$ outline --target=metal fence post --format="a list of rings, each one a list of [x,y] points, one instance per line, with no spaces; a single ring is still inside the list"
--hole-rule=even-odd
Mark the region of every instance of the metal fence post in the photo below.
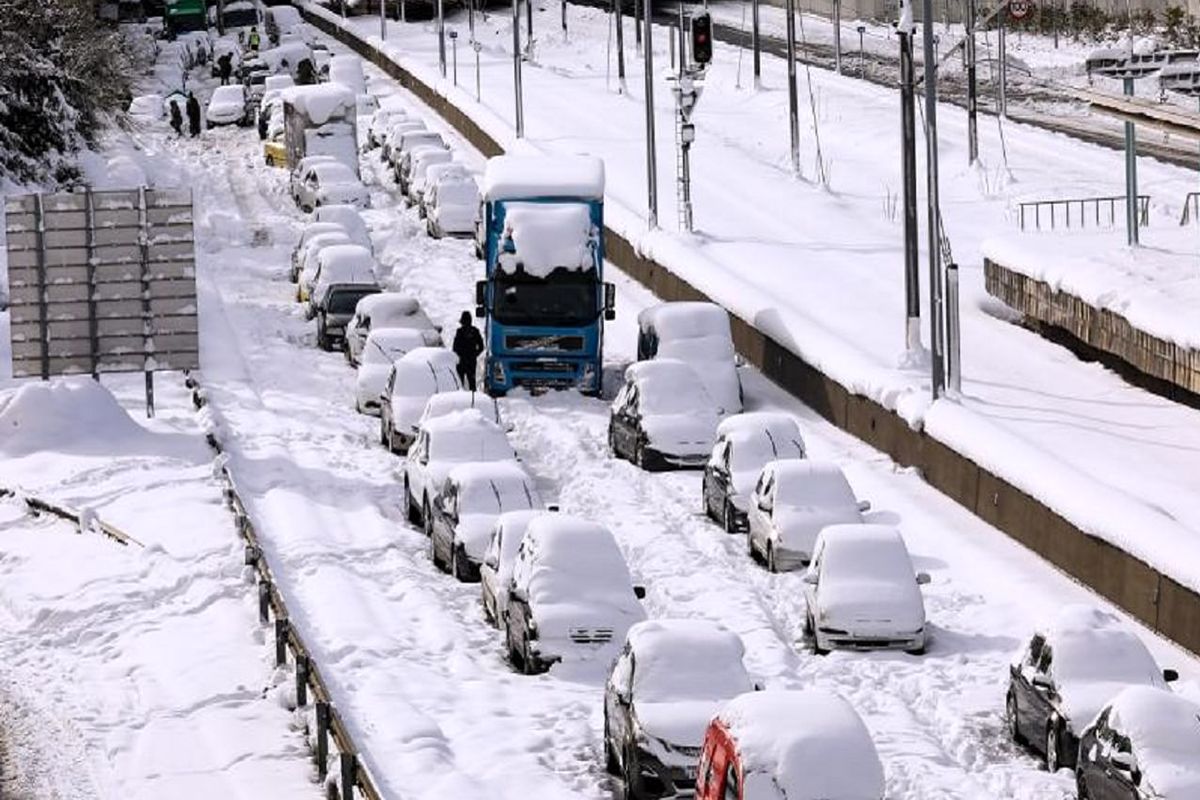
[[[946,265],[947,303],[947,370],[950,390],[961,395],[961,360],[959,308],[959,274],[957,264],[952,261]]]
[[[265,579],[260,579],[258,583],[258,602],[260,623],[265,625],[269,622],[270,614],[271,582]]]
[[[286,662],[287,651],[288,631],[289,624],[287,617],[280,617],[275,620],[275,646],[276,666],[283,666]]]
[[[328,737],[330,726],[330,707],[328,703],[323,701],[318,701],[315,708],[316,716],[316,756],[319,779],[323,781],[328,773]]]
[[[303,654],[298,654],[295,659],[295,674],[297,707],[302,708],[306,706],[308,702],[307,697],[307,687],[309,675],[309,660],[307,656]]]
[[[524,134],[523,109],[521,78],[520,31],[519,0],[512,0],[512,8],[513,18],[512,22],[514,77],[515,123],[515,130],[517,138],[522,138]]]
[[[89,186],[85,191],[85,217],[87,258],[89,346],[91,359],[91,372],[94,379],[99,380],[99,346],[96,291],[97,287],[95,263],[95,211],[93,194]]]
[[[352,800],[354,793],[354,787],[357,782],[357,761],[355,753],[340,753],[340,764],[342,783],[342,795],[341,800]]]
[[[45,223],[43,196],[40,192],[35,195],[35,223],[37,246],[38,295],[39,311],[39,324],[41,351],[41,380],[49,380],[48,280],[46,259]]]
[[[139,216],[140,230],[139,236],[140,276],[142,295],[142,323],[143,345],[142,352],[145,377],[145,392],[148,417],[154,417],[154,397],[153,370],[150,364],[154,345],[153,337],[154,333],[152,319],[149,266],[149,255],[148,251],[150,236],[147,204],[146,187],[142,186],[138,191]]]
[[[796,82],[795,51],[795,0],[786,0],[786,17],[787,73],[789,100],[789,125],[791,165],[794,176],[800,176],[799,149],[798,93]]]

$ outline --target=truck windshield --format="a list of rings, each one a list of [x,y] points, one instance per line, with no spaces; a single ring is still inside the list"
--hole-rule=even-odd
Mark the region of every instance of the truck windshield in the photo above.
[[[598,292],[594,273],[557,269],[546,278],[499,273],[496,277],[496,291],[493,312],[495,320],[503,324],[573,327],[590,324],[598,317]]]

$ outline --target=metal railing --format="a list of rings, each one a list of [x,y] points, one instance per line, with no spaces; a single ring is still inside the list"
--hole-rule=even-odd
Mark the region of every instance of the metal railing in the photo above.
[[[1019,203],[1020,230],[1026,230],[1027,220],[1031,220],[1036,229],[1041,230],[1045,220],[1052,230],[1060,224],[1067,228],[1074,226],[1081,228],[1087,227],[1090,219],[1096,228],[1104,224],[1116,226],[1116,208],[1124,208],[1126,196],[1078,198],[1055,200],[1031,201]],[[1138,225],[1144,227],[1148,225],[1149,195],[1137,195]]]
[[[1200,220],[1200,192],[1193,191],[1187,194],[1184,201],[1183,210],[1180,221],[1180,226],[1187,225],[1194,215]]]
[[[82,513],[57,503],[27,494],[17,489],[0,487],[0,499],[13,498],[25,504],[30,514],[37,516],[45,512],[75,525],[80,533],[95,532],[126,546],[131,544],[144,547],[141,542],[112,525],[100,519],[94,514]]]

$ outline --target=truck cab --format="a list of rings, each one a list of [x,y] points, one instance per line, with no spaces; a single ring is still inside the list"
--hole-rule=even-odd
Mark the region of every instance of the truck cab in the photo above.
[[[502,395],[516,386],[574,388],[598,396],[601,386],[604,321],[614,319],[614,288],[603,280],[604,250],[603,198],[605,166],[598,158],[583,156],[549,157],[500,156],[490,160],[485,173],[482,214],[485,279],[476,285],[476,315],[485,320],[485,387],[492,395]]]

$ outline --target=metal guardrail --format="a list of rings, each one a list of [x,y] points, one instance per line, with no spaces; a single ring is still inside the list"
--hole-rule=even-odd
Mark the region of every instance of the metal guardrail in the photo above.
[[[1194,191],[1188,193],[1185,198],[1182,215],[1180,221],[1180,226],[1187,225],[1191,219],[1193,215],[1200,219],[1200,192]]]
[[[1025,230],[1028,218],[1032,217],[1032,222],[1037,230],[1041,230],[1044,216],[1048,219],[1050,229],[1055,229],[1061,223],[1067,228],[1071,228],[1073,217],[1078,228],[1087,227],[1089,217],[1094,219],[1093,225],[1099,227],[1107,216],[1107,225],[1116,226],[1116,207],[1125,204],[1126,196],[1116,196],[1030,201],[1019,203],[1019,217],[1021,230]],[[1138,195],[1138,226],[1143,227],[1148,225],[1149,195]],[[1107,214],[1102,214],[1102,209],[1107,205]],[[1076,209],[1077,213],[1073,215],[1071,209]]]
[[[93,530],[125,546],[132,544],[142,548],[144,544],[112,525],[94,516],[88,519],[87,515],[70,509],[60,504],[30,495],[15,489],[0,487],[0,499],[7,497],[17,498],[24,503],[33,515],[47,513],[74,524],[78,528],[80,533]]]
[[[275,662],[277,667],[287,666],[289,653],[294,667],[297,708],[303,708],[309,704],[310,689],[314,704],[316,731],[314,756],[320,781],[327,783],[330,799],[353,800],[356,796],[370,800],[382,800],[383,796],[378,790],[341,716],[336,709],[325,681],[307,646],[289,622],[290,615],[262,552],[257,533],[239,493],[233,475],[227,465],[222,465],[218,476],[222,483],[225,503],[233,514],[237,531],[245,543],[245,564],[253,568],[257,577],[259,616],[262,625],[273,623],[275,638]],[[194,374],[189,374],[186,383],[192,394],[193,405],[198,411],[207,405],[207,397]],[[329,784],[330,738],[338,752],[338,781],[336,786]],[[219,456],[224,454],[224,447],[212,432],[206,435],[207,444]]]

